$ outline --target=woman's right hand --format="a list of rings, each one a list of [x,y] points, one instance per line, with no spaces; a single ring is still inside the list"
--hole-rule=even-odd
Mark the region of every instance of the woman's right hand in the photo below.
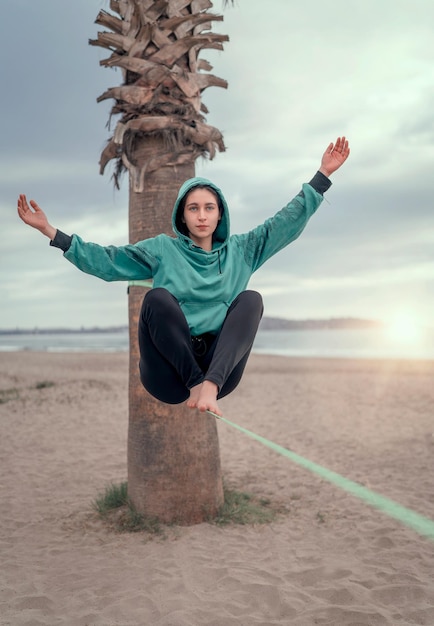
[[[45,214],[33,199],[28,203],[25,194],[20,194],[18,200],[17,206],[18,214],[22,221],[28,225],[38,230],[43,234],[53,240],[57,231],[54,227],[50,225]]]

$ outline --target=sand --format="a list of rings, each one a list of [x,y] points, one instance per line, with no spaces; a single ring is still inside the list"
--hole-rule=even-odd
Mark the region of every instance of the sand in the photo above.
[[[165,538],[150,538],[142,534],[117,534],[108,530],[92,510],[91,502],[109,483],[126,481],[127,393],[127,354],[54,354],[24,352],[0,354],[0,495],[0,626],[252,626],[289,625],[293,626],[434,625],[434,541],[261,445],[224,423],[218,423],[223,473],[230,486],[263,496],[288,509],[268,525],[220,527],[208,524],[171,529]],[[220,404],[226,418],[434,520],[434,362],[297,359],[252,355],[242,385]]]

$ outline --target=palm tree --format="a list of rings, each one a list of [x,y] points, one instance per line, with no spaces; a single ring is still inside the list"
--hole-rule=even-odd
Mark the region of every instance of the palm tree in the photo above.
[[[122,68],[123,85],[108,89],[98,100],[114,99],[111,115],[120,115],[113,133],[101,155],[99,172],[103,173],[109,160],[115,159],[114,178],[117,187],[123,170],[129,172],[129,238],[131,243],[165,232],[171,235],[171,211],[180,185],[195,174],[195,160],[200,156],[212,159],[216,152],[225,150],[221,132],[205,122],[206,109],[200,95],[209,86],[227,87],[227,82],[211,74],[211,65],[198,57],[203,48],[221,50],[228,37],[210,32],[211,22],[224,19],[207,11],[212,5],[211,0],[110,0],[110,12],[101,9],[95,22],[107,29],[88,43],[110,50],[110,57],[99,62],[103,67]],[[216,513],[223,500],[223,494],[218,437],[215,418],[180,406],[169,406],[154,400],[141,386],[138,371],[137,323],[144,292],[144,286],[129,285],[130,366],[129,371],[128,495],[138,511],[166,522],[197,523]]]

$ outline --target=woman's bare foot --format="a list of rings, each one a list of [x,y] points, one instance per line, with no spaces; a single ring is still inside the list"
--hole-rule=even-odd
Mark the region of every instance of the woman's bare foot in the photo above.
[[[205,379],[201,385],[199,397],[196,404],[197,408],[202,412],[209,411],[219,416],[222,416],[222,413],[219,408],[217,402],[218,386],[214,383]]]
[[[197,408],[199,398],[202,385],[202,383],[199,383],[199,384],[195,386],[190,389],[190,395],[186,403],[189,408]]]

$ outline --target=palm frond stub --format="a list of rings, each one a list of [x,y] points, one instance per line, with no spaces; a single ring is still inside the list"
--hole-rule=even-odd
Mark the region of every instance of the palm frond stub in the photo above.
[[[100,174],[104,172],[107,162],[117,159],[114,176],[115,184],[119,187],[119,174],[126,169],[130,171],[134,192],[143,191],[145,175],[161,167],[193,162],[200,156],[212,159],[217,151],[225,151],[223,138],[219,130],[207,124],[204,115],[208,112],[201,99],[202,92],[210,86],[227,87],[226,81],[211,74],[212,66],[198,56],[203,49],[222,50],[229,36],[210,32],[212,22],[223,20],[222,16],[207,12],[212,5],[211,0],[110,0],[111,13],[101,9],[95,22],[110,31],[99,32],[96,39],[88,41],[91,45],[100,46],[110,51],[110,56],[99,63],[103,66],[121,68],[124,84],[106,90],[97,100],[115,99],[110,115],[119,116],[113,135],[102,152],[100,160]],[[157,136],[163,138],[161,150],[143,164],[133,156],[138,143]]]

